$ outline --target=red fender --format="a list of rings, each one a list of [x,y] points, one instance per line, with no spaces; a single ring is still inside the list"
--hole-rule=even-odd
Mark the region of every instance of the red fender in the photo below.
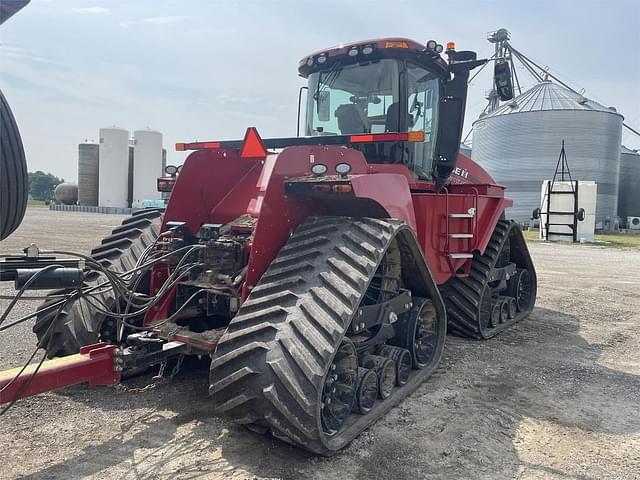
[[[391,218],[401,219],[411,227],[414,232],[417,230],[415,213],[413,203],[409,186],[407,182],[406,176],[399,174],[383,173],[379,173],[374,175],[365,175],[355,176],[351,178],[353,190],[356,197],[363,198],[367,198],[375,201],[382,206]]]

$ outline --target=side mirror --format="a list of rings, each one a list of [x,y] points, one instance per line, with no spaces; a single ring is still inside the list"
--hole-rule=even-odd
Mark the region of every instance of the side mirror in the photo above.
[[[514,92],[512,74],[509,63],[502,61],[497,61],[494,68],[494,85],[500,100],[507,101],[514,98]]]
[[[441,99],[439,104],[438,127],[432,167],[432,173],[435,183],[436,190],[440,191],[446,184],[457,163],[464,122],[465,110],[469,76],[472,69],[485,64],[488,60],[477,60],[476,52],[468,51],[456,51],[452,49],[447,51],[450,60],[448,70],[454,77],[444,82],[441,92]]]
[[[446,97],[440,102],[439,125],[446,127],[438,130],[438,147],[434,161],[436,184],[444,184],[455,166],[460,146],[460,140],[462,132],[464,116],[464,100],[458,97]]]

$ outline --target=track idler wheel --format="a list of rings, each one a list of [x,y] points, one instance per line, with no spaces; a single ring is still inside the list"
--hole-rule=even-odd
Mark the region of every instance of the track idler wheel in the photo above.
[[[321,420],[324,432],[329,436],[333,435],[340,430],[344,422],[351,413],[358,385],[358,368],[357,353],[354,345],[348,338],[344,338],[336,353],[325,378],[322,396]]]
[[[439,333],[436,322],[436,313],[433,305],[428,299],[414,298],[414,306],[409,312],[401,317],[396,324],[396,335],[388,343],[408,350],[411,356],[413,369],[419,369],[426,368],[439,360],[439,355],[437,352],[437,342]]]
[[[353,409],[356,413],[365,414],[370,412],[374,405],[378,395],[378,377],[374,370],[358,367],[358,386]]]
[[[533,300],[533,281],[530,272],[525,269],[517,269],[516,274],[509,280],[508,287],[509,295],[515,298],[517,309],[519,312],[529,310]]]
[[[402,386],[406,384],[409,379],[412,367],[412,357],[409,351],[403,348],[389,345],[383,345],[378,349],[378,354],[394,361],[396,368],[396,382],[398,386]]]

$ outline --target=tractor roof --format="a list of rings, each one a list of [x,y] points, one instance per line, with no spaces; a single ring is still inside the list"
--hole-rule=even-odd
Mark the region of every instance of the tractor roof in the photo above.
[[[356,60],[360,60],[369,55],[373,57],[396,57],[407,56],[407,54],[415,55],[426,54],[442,68],[446,70],[447,66],[447,62],[438,54],[427,49],[426,45],[422,44],[410,39],[401,37],[388,37],[384,38],[364,40],[340,45],[317,51],[307,56],[300,60],[298,69],[300,74],[305,77],[311,72],[324,67],[328,67],[332,60],[336,61],[338,57]],[[380,55],[383,51],[385,55]]]

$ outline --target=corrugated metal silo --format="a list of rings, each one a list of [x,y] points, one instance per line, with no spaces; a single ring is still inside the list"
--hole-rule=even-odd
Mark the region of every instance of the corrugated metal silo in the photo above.
[[[78,150],[78,204],[84,206],[98,206],[98,201],[99,164],[99,145],[92,142],[79,143]]]
[[[632,150],[622,146],[620,157],[619,191],[618,202],[618,216],[622,217],[622,223],[626,225],[627,216],[640,216],[640,152]]]
[[[157,189],[157,178],[162,175],[162,133],[149,129],[139,130],[134,132],[134,153],[133,176],[133,198],[132,207],[142,207],[145,200],[152,200],[159,199],[160,195]]]
[[[596,222],[601,222],[607,217],[616,215],[617,207],[621,130],[624,117],[616,112],[552,82],[544,81],[496,110],[474,122],[472,158],[488,170],[497,182],[508,187],[507,195],[514,199],[514,207],[507,211],[507,217],[520,222],[529,222],[533,208],[539,207],[539,193],[543,180],[553,177],[563,139],[573,180],[596,180],[598,190]]]
[[[98,194],[99,206],[127,208],[128,161],[129,132],[124,129],[116,127],[100,128],[99,177],[99,187]]]

